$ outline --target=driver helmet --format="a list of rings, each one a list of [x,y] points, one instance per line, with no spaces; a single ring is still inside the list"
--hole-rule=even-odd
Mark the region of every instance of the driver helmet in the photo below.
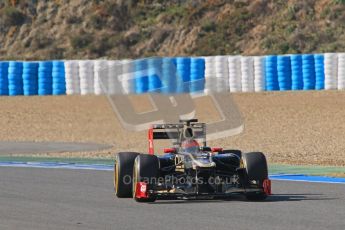
[[[182,149],[187,152],[194,153],[199,151],[200,147],[197,141],[193,139],[188,139],[182,142]]]

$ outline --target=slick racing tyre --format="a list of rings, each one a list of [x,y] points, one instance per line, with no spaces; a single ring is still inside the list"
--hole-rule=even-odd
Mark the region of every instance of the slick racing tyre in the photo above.
[[[114,187],[115,193],[118,198],[128,198],[132,197],[132,179],[133,167],[135,159],[139,154],[140,153],[132,152],[121,152],[116,155],[116,161],[114,167]]]
[[[138,202],[153,202],[157,199],[156,198],[155,196],[149,196],[146,198],[140,198],[136,197],[136,189],[137,183],[141,182],[145,182],[146,183],[148,188],[150,188],[155,182],[159,175],[159,161],[158,157],[154,155],[143,154],[137,156],[134,163],[133,174],[133,186],[132,190],[133,198]]]
[[[266,179],[268,179],[268,171],[266,158],[263,153],[259,152],[254,152],[250,153],[247,153],[243,154],[243,164],[245,168],[245,179],[248,186],[252,181],[256,181],[259,188],[263,188],[263,184]],[[248,200],[258,201],[263,200],[267,198],[267,195],[263,192],[247,192],[245,195]]]

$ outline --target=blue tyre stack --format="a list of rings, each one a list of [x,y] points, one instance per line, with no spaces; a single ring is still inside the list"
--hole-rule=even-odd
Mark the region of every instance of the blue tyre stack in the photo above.
[[[148,91],[157,93],[160,92],[162,86],[162,82],[160,78],[162,77],[162,58],[150,58],[147,60],[148,68]]]
[[[52,64],[52,94],[55,95],[62,95],[66,94],[66,88],[65,73],[64,62],[62,61],[53,61]]]
[[[190,91],[190,67],[191,59],[187,57],[180,57],[176,58],[176,63],[177,83],[177,93],[189,93]]]
[[[292,55],[290,56],[291,62],[291,70],[292,86],[292,90],[302,90],[303,88],[303,81],[302,62],[302,55]]]
[[[23,91],[24,95],[29,96],[38,94],[38,63],[36,62],[24,62],[23,65]]]
[[[176,63],[176,60],[174,58],[168,57],[164,57],[162,60],[162,78],[161,76],[162,81],[162,85],[161,92],[165,94],[171,94],[176,92],[176,65],[173,63]]]
[[[145,59],[139,59],[134,62],[135,73],[135,92],[138,94],[146,93],[148,90],[148,77],[147,64],[147,60]]]
[[[291,90],[292,83],[291,76],[291,64],[290,57],[288,56],[278,56],[277,61],[277,67],[278,81],[280,91]]]
[[[309,55],[303,55],[302,58],[302,63],[303,81],[303,89],[306,90],[314,90],[315,88],[315,68],[314,61],[314,57],[315,56],[307,54]]]
[[[191,83],[190,88],[190,92],[195,93],[195,92],[199,92],[204,90],[205,80],[205,59],[201,58],[191,58],[190,73],[190,79]]]
[[[279,90],[278,78],[277,67],[277,56],[273,55],[269,56],[267,56],[265,60],[265,65],[266,83],[266,90],[268,91],[272,91]]]
[[[314,55],[315,69],[315,89],[317,90],[321,90],[325,88],[325,82],[324,65],[324,55],[320,54],[316,54]]]
[[[41,61],[43,62],[39,62],[38,77],[38,94],[41,95],[52,95],[52,62],[50,61]]]
[[[8,69],[9,63],[7,62],[0,62],[0,94],[1,96],[5,96],[9,94],[8,87]]]
[[[23,95],[23,80],[22,76],[23,70],[23,62],[11,61],[9,62],[8,75],[8,83],[9,95],[12,96]]]

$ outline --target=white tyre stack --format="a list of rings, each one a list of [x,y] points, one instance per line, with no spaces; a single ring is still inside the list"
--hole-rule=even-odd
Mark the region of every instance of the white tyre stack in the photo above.
[[[111,95],[121,94],[123,93],[121,83],[119,80],[119,77],[122,73],[122,66],[121,61],[117,61],[113,60],[112,61],[108,61],[108,91],[107,93]]]
[[[217,88],[213,89],[217,92],[225,92],[229,91],[229,73],[227,56],[215,56],[214,64],[215,66],[215,76],[216,78],[215,83],[216,83],[215,87]]]
[[[120,76],[119,77],[119,81],[121,82],[122,90],[123,94],[135,94],[135,85],[134,66],[134,61],[130,60],[122,60],[121,62],[122,68],[122,72]]]
[[[65,70],[66,91],[66,94],[69,95],[75,95],[80,94],[80,88],[79,69],[78,62],[76,61],[71,61],[66,61],[64,62]]]
[[[108,78],[108,74],[107,61],[105,60],[98,60],[94,61],[94,93],[97,95],[101,95],[108,91],[107,88],[108,83],[104,80],[107,80]]]
[[[242,57],[241,60],[241,70],[242,82],[241,80],[242,86],[242,92],[254,92],[254,66],[253,57]]]
[[[265,91],[265,58],[262,56],[257,56],[253,58],[254,60],[254,88],[255,92],[260,92]]]
[[[94,73],[93,62],[89,60],[82,60],[84,61],[79,61],[79,67],[80,85],[81,95],[94,94]]]
[[[241,92],[242,88],[241,77],[241,56],[230,56],[228,57],[229,75],[229,86],[230,92]]]
[[[339,53],[338,56],[338,84],[337,86],[338,90],[345,90],[345,53]]]
[[[204,57],[205,61],[205,87],[204,91],[207,95],[207,93],[215,91],[216,87],[216,83],[215,66],[215,58],[212,56],[207,56],[209,57]]]
[[[330,90],[337,89],[338,86],[337,81],[337,74],[338,70],[337,55],[336,53],[325,53],[324,58],[324,62],[325,80],[325,88],[326,90]]]

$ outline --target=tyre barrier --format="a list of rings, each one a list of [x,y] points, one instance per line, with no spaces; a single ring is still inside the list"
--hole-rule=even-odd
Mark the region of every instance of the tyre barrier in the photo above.
[[[135,80],[135,90],[136,94],[140,94],[147,93],[148,91],[148,74],[147,67],[148,69],[148,64],[146,59],[139,59],[134,61],[135,75],[134,74]]]
[[[162,64],[161,81],[161,93],[166,94],[171,94],[175,92],[176,90],[177,85],[176,72],[176,62],[174,58],[166,57],[165,56],[162,60]]]
[[[7,62],[0,62],[0,96],[5,96],[9,95],[8,84],[8,69],[9,63]]]
[[[24,62],[23,65],[23,76],[22,74],[23,82],[23,94],[26,96],[38,95],[38,73],[39,63],[35,62]]]
[[[217,92],[229,91],[229,71],[228,56],[215,56],[214,62],[215,70],[215,86],[214,91]]]
[[[303,82],[303,90],[314,90],[315,88],[315,80],[316,82],[315,73],[315,69],[314,56],[312,55],[303,55],[302,58],[302,64]]]
[[[279,90],[278,78],[277,65],[277,56],[273,55],[272,55],[265,57],[265,66],[266,84],[266,90],[268,91],[272,91]]]
[[[324,55],[320,54],[316,54],[314,55],[315,69],[315,89],[318,90],[323,90],[325,87],[325,82],[324,65]]]
[[[149,58],[151,59],[147,59],[148,77],[148,92],[153,93],[159,93],[162,86],[162,82],[160,78],[162,70],[162,58]]]
[[[291,90],[292,85],[291,72],[291,60],[289,56],[278,56],[277,59],[277,72],[279,89],[282,91]]]
[[[228,56],[228,61],[229,79],[229,88],[230,92],[241,92],[242,90],[242,84],[241,77],[242,79],[241,72],[241,56],[230,56],[229,58]]]
[[[291,64],[291,84],[292,82],[291,89],[294,90],[302,90],[303,88],[303,81],[302,62],[302,55],[298,55],[292,55],[290,56]]]
[[[242,79],[241,83],[242,87],[242,92],[253,92],[254,90],[254,67],[253,58],[251,57],[242,57],[241,60],[241,69]]]
[[[335,53],[325,53],[324,56],[324,63],[325,83],[325,89],[328,90],[333,90],[337,89],[337,79],[338,65],[337,54]]]
[[[107,66],[105,70],[101,70],[98,77],[96,78],[99,78],[104,88],[109,95],[123,94],[121,83],[119,80],[119,77],[122,73],[122,66],[120,61],[107,61],[106,66]]]
[[[65,69],[64,62],[60,61],[53,61],[52,64],[52,94],[55,95],[62,95],[66,94],[66,86],[65,73]]]
[[[66,90],[66,94],[69,95],[75,95],[80,94],[80,87],[79,70],[79,66],[77,61],[65,61],[64,64],[65,74]]]
[[[93,61],[89,60],[78,61],[79,68],[80,88],[80,94],[83,95],[94,94],[94,65]]]
[[[345,90],[345,53],[339,53],[338,56],[338,71],[337,78],[338,76],[337,89],[340,90]]]
[[[260,92],[265,91],[265,61],[264,57],[260,56],[256,56],[255,58],[254,56],[254,91],[256,92]]]
[[[102,60],[79,60],[26,62],[18,61],[0,61],[0,95],[8,95],[12,96],[19,95],[79,95],[94,94],[98,95],[107,94],[139,94],[151,92],[165,94],[211,92],[255,92],[281,90],[345,90],[345,53],[328,53],[324,54],[307,54],[256,56],[255,57],[231,56],[185,57],[172,57],[152,58],[133,60],[112,61]]]
[[[23,70],[23,62],[14,61],[10,61],[9,63],[8,72],[8,84],[9,96],[12,96],[23,95],[23,80],[22,76]]]
[[[38,74],[38,95],[52,95],[52,62],[50,61],[41,61],[40,63],[39,61]]]
[[[192,93],[196,93],[204,91],[205,83],[205,59],[201,58],[191,58],[190,71],[190,92]]]
[[[174,93],[189,93],[190,91],[190,71],[191,59],[188,57],[176,57],[173,62],[176,64],[176,79],[177,77],[176,84],[176,89]]]
[[[206,56],[208,57],[203,57],[205,61],[205,76],[204,74],[205,82],[204,91],[206,94],[210,92],[214,89],[216,84],[215,83],[215,78],[214,57],[210,56]]]
[[[108,84],[105,81],[103,84],[102,79],[103,81],[102,76],[107,76],[108,64],[109,63],[105,60],[98,60],[94,62],[94,91],[95,95],[101,95],[108,91],[108,87],[107,89]],[[106,77],[105,79],[107,79]]]
[[[124,94],[135,94],[136,92],[135,86],[136,88],[135,79],[135,68],[134,61],[130,60],[123,60],[121,61],[122,69],[122,73],[119,77],[120,82],[121,80],[122,90]]]

